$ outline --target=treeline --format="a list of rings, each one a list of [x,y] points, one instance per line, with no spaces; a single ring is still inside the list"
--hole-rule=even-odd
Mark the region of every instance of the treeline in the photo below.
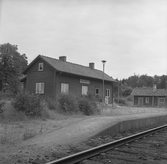
[[[156,83],[157,89],[165,89],[165,88],[167,84],[167,75],[161,75],[163,76],[154,75],[153,77],[151,76],[146,75],[148,74],[142,75],[138,75],[134,74],[134,75],[129,77],[126,79],[124,79],[120,80],[116,79],[117,83],[114,84],[114,97],[117,97],[119,92],[119,96],[121,96],[126,97],[130,95],[132,91],[135,87],[153,87],[154,83],[155,85]]]

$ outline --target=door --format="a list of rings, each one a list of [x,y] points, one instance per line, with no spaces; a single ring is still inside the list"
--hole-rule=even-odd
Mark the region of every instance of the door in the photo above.
[[[160,107],[164,107],[165,105],[165,98],[158,98],[158,106]]]
[[[143,99],[144,98],[140,97],[138,99],[138,106],[143,106]]]

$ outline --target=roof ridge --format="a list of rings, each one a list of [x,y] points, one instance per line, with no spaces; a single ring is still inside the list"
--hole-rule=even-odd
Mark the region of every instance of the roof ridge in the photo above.
[[[72,64],[84,67],[89,68],[92,70],[102,71],[103,70],[96,69],[94,69],[96,68],[92,69],[88,66],[83,65],[75,63],[74,63],[67,61],[66,62],[67,63]],[[62,62],[63,62],[65,61],[62,61],[58,59],[51,57],[43,55],[40,55],[40,56],[48,58]]]

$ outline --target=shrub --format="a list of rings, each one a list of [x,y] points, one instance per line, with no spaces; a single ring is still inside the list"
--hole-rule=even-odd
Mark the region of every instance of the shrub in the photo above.
[[[59,95],[57,102],[57,107],[59,111],[59,112],[63,113],[68,114],[78,113],[79,112],[78,108],[77,101],[76,97],[72,94],[63,94]]]
[[[97,106],[96,100],[95,97],[93,97],[89,95],[87,96],[82,96],[78,98],[78,106],[80,111],[85,115],[91,115],[97,113],[99,113]]]
[[[126,97],[127,101],[133,101],[133,97],[134,96],[130,95]]]
[[[26,116],[30,116],[32,117],[37,116],[41,116],[42,108],[41,104],[41,100],[39,96],[40,95],[30,94],[29,92],[25,91],[26,92],[19,93],[17,94],[14,102],[13,103],[14,108],[18,111],[20,111],[24,112]]]
[[[45,99],[46,103],[49,109],[51,110],[55,110],[56,108],[56,103],[57,102],[53,101],[54,100],[48,97],[46,98]]]
[[[14,98],[14,94],[10,92],[0,92],[0,100],[2,100]]]
[[[122,97],[119,97],[119,101],[118,98],[114,99],[115,103],[118,103],[120,105],[127,105],[127,101],[126,98]]]
[[[0,111],[2,111],[2,108],[5,104],[5,102],[0,102]],[[1,113],[0,112],[0,114],[1,114]]]

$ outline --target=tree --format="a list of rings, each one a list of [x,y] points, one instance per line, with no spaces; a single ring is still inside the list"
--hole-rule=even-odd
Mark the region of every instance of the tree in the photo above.
[[[14,93],[15,93],[18,91],[19,85],[19,77],[21,77],[22,73],[21,75],[22,71],[26,68],[28,61],[27,63],[27,58],[25,54],[22,54],[22,55],[18,52],[18,48],[17,45],[13,45],[9,43],[5,43],[0,45],[0,91],[5,90],[9,90]]]
[[[139,76],[139,75],[134,74],[134,75],[129,77],[126,81],[127,84],[133,88],[137,87],[138,86]]]
[[[133,90],[133,88],[129,86],[127,86],[123,89],[122,94],[125,98],[126,97],[130,95]]]

